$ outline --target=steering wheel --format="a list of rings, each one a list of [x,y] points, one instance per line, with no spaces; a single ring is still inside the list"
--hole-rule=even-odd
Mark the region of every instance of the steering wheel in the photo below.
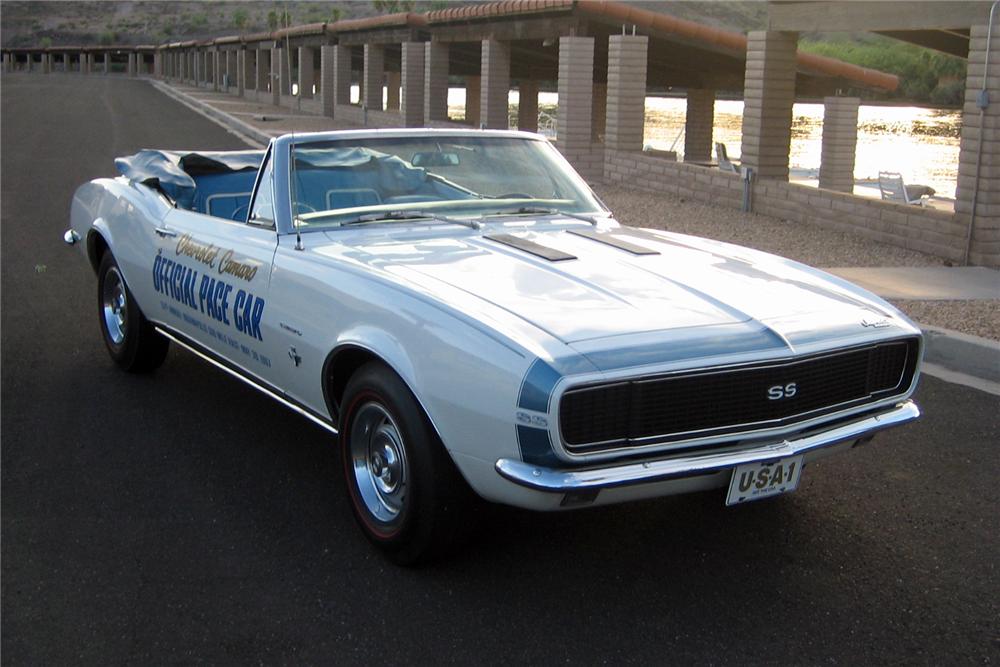
[[[528,194],[520,192],[512,192],[498,195],[493,198],[497,199],[533,199],[534,197]]]
[[[306,213],[311,213],[316,212],[316,209],[308,204],[301,202],[295,202],[293,206],[293,214]]]

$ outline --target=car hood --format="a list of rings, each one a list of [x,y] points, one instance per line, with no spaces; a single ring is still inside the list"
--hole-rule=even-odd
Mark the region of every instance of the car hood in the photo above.
[[[408,240],[387,235],[367,243],[353,244],[341,254],[435,294],[450,305],[475,316],[487,303],[529,323],[567,344],[579,345],[609,337],[630,336],[680,329],[695,331],[703,327],[727,327],[735,331],[766,330],[785,342],[803,332],[849,324],[856,334],[862,319],[881,320],[894,314],[872,296],[836,278],[771,255],[709,240],[650,230],[614,228],[613,236],[657,254],[637,254],[564,229],[548,230],[501,230],[472,236]],[[572,257],[553,261],[495,239],[502,233]]]

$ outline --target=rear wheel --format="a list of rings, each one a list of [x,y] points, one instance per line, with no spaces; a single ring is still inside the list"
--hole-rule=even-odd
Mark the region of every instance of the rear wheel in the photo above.
[[[101,260],[98,271],[98,316],[103,339],[112,359],[124,370],[136,373],[150,372],[162,364],[168,350],[169,341],[156,332],[141,312],[126,284],[117,263],[110,252],[105,252]]]
[[[355,516],[366,537],[398,564],[412,564],[430,560],[446,553],[459,537],[462,521],[474,498],[414,397],[399,377],[383,364],[373,362],[362,366],[352,377],[345,389],[340,427],[342,456],[347,488]]]

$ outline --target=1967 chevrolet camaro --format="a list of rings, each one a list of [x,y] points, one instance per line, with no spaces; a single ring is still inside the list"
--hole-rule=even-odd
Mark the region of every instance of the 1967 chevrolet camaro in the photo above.
[[[536,510],[555,510],[716,488],[730,505],[792,491],[809,461],[868,441],[875,431],[917,419],[920,411],[912,401],[923,346],[919,329],[885,301],[844,281],[789,260],[701,238],[621,226],[555,149],[539,135],[502,131],[403,130],[335,132],[278,137],[265,151],[185,152],[146,150],[116,161],[121,177],[93,180],[76,190],[66,242],[79,246],[97,273],[97,316],[110,357],[126,371],[150,371],[161,364],[172,341],[339,436],[351,506],[365,535],[399,563],[428,558],[453,540],[474,497]]]

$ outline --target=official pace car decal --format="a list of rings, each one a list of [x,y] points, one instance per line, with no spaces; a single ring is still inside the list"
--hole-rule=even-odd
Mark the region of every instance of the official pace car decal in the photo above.
[[[223,250],[211,244],[201,244],[186,233],[179,239],[175,248],[175,256],[185,256],[201,264],[205,268],[195,268],[163,254],[163,249],[159,249],[152,266],[153,285],[155,290],[191,310],[210,318],[212,322],[235,328],[239,333],[263,342],[261,324],[266,301],[249,290],[229,282],[230,277],[251,283],[261,265],[253,260],[236,260],[233,250]],[[234,348],[241,349],[243,353],[266,366],[270,366],[270,360],[228,335],[223,330],[207,324],[187,311],[163,302],[163,307],[177,317]]]

